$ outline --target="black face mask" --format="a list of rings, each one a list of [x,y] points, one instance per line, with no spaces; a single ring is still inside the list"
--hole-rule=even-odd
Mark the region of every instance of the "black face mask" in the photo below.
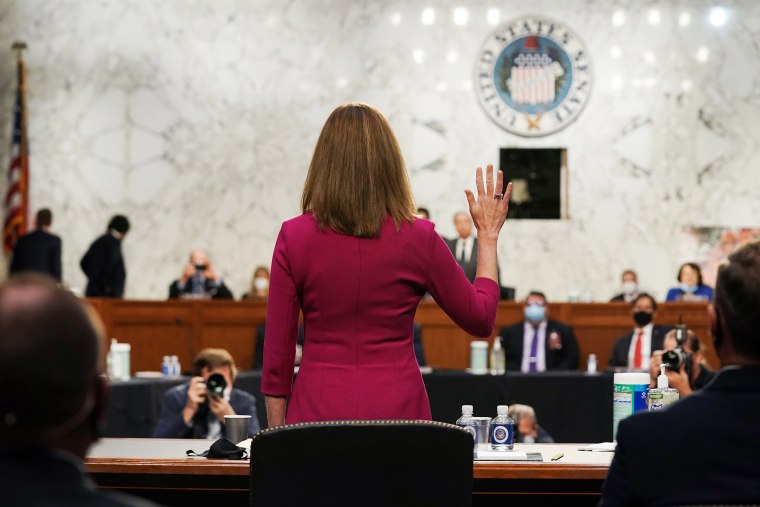
[[[652,319],[652,313],[641,311],[633,313],[633,318],[636,323],[639,327],[643,327],[651,323]]]

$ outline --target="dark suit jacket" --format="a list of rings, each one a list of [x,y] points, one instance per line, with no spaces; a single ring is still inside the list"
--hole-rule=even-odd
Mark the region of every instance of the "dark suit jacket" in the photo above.
[[[10,274],[28,271],[34,271],[48,274],[60,282],[61,278],[61,239],[57,236],[39,229],[34,231],[19,238],[14,248],[12,261],[9,270]]]
[[[148,507],[157,505],[144,499],[98,489],[83,471],[85,467],[77,458],[25,443],[22,448],[10,448],[6,446],[0,450],[0,505],[32,507]]]
[[[108,297],[119,298],[123,296],[126,277],[125,267],[121,249],[121,241],[115,237],[109,232],[101,236],[92,243],[80,262],[80,266],[89,279],[85,293],[87,297]]]
[[[209,294],[212,299],[233,299],[233,295],[226,285],[222,282],[218,287],[212,282],[208,280],[205,280],[205,285],[204,289],[207,294]],[[181,294],[188,294],[192,292],[192,285],[188,282],[184,287],[180,288],[179,284],[179,280],[175,280],[170,286],[169,291],[169,299],[178,299]]]
[[[621,421],[617,433],[617,449],[604,486],[601,505],[620,506],[716,504],[755,504],[760,502],[760,399],[760,367],[725,367],[705,389],[679,401],[662,411],[637,413]]]
[[[624,367],[628,366],[628,353],[633,337],[634,330],[617,339],[613,346],[612,354],[608,363],[609,367]],[[665,335],[673,328],[670,326],[654,325],[652,332],[650,356],[653,350],[662,350]]]
[[[200,406],[194,417],[192,426],[188,427],[183,420],[182,412],[187,400],[187,391],[190,384],[183,384],[170,389],[165,393],[160,417],[152,436],[159,438],[206,438],[208,434],[208,424],[209,410],[206,404]],[[260,428],[257,414],[255,398],[247,392],[234,388],[231,392],[229,402],[237,415],[251,415],[249,426],[249,436],[254,435]],[[224,436],[224,426],[222,422],[222,433]]]
[[[547,370],[572,370],[577,369],[579,360],[579,350],[577,340],[574,334],[573,328],[560,322],[549,319],[547,322],[545,348],[545,361]],[[521,372],[523,350],[524,330],[524,321],[510,326],[501,328],[500,334],[506,355],[506,367],[508,371]],[[549,338],[552,332],[556,332],[561,336],[562,348],[557,350],[551,350],[548,343]]]
[[[457,260],[457,262],[463,270],[467,278],[471,283],[475,280],[477,271],[478,247],[477,238],[474,238],[472,250],[470,257],[469,262]],[[459,237],[445,240],[456,260],[456,250],[457,244]]]

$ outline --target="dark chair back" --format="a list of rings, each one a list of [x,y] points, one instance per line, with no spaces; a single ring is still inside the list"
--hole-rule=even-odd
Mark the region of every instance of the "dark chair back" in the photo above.
[[[346,506],[412,506],[421,507],[470,506],[472,502],[473,468],[473,440],[471,435],[457,426],[433,421],[333,421],[321,423],[303,423],[262,430],[253,437],[251,448],[251,505],[255,507],[294,506],[298,505],[339,507]]]

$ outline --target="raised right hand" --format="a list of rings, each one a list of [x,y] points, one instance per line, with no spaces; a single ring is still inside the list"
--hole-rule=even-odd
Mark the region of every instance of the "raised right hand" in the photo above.
[[[481,167],[476,168],[476,179],[477,199],[470,189],[465,190],[469,206],[469,210],[478,233],[478,239],[497,239],[500,231],[506,219],[512,187],[512,183],[508,184],[505,193],[501,199],[496,199],[495,195],[500,192],[503,185],[503,175],[502,171],[497,171],[496,180],[494,185],[493,165],[489,164],[486,169],[485,184]]]

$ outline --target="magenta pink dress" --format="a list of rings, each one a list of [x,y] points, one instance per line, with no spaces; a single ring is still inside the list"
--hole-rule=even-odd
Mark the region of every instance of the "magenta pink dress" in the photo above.
[[[431,419],[429,402],[413,349],[413,323],[417,305],[427,290],[450,318],[471,335],[487,338],[493,330],[499,294],[497,283],[481,277],[470,283],[430,221],[418,219],[411,223],[403,222],[398,232],[390,216],[383,224],[378,237],[369,239],[338,234],[329,229],[320,230],[312,214],[305,214],[283,223],[274,249],[267,312],[263,367],[262,392],[268,395],[289,396],[286,423],[333,420],[384,419]],[[303,354],[297,380],[293,383],[294,359],[300,308],[303,313],[305,330]]]

